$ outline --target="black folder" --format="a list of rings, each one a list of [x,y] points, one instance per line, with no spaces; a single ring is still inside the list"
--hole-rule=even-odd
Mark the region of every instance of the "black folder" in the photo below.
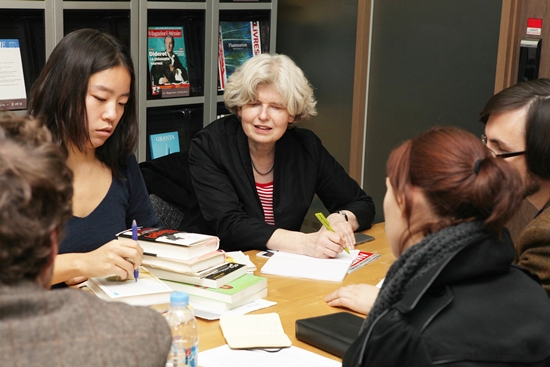
[[[337,313],[314,317],[307,318],[296,320],[296,338],[304,342],[341,358],[349,347],[357,337],[363,323],[364,318],[348,312]]]

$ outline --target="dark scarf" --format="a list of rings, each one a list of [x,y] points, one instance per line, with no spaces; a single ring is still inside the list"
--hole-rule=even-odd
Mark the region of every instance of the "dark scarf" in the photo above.
[[[368,329],[376,319],[382,313],[400,300],[408,289],[429,270],[447,256],[452,253],[486,235],[482,221],[475,221],[458,224],[428,235],[419,242],[406,250],[392,265],[388,271],[380,292],[369,314],[362,326],[362,330]]]

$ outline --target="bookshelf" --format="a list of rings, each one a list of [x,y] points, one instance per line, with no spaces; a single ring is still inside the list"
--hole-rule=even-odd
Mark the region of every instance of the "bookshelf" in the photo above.
[[[191,136],[199,129],[213,121],[223,110],[223,92],[218,91],[218,21],[239,19],[246,20],[257,19],[263,21],[269,30],[268,52],[275,52],[276,38],[277,0],[240,1],[222,0],[172,1],[140,0],[101,1],[27,0],[0,0],[0,38],[26,38],[21,48],[27,94],[54,47],[65,34],[73,30],[86,27],[96,28],[114,34],[130,47],[137,73],[138,118],[140,130],[139,144],[136,153],[139,162],[150,159],[148,135],[170,131],[179,131],[182,151],[186,149]],[[189,97],[157,98],[151,95],[148,79],[147,30],[149,26],[177,25],[184,22],[186,29],[190,29],[193,35],[186,43],[186,50],[192,63],[189,67],[192,81]]]

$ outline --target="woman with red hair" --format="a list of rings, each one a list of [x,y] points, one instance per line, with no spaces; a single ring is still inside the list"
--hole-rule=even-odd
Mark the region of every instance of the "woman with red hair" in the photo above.
[[[430,366],[434,365],[457,366],[549,366],[550,360],[550,305],[543,289],[527,271],[511,265],[515,253],[505,224],[517,211],[522,199],[521,180],[514,170],[508,167],[506,162],[492,154],[474,135],[456,128],[443,127],[432,129],[404,143],[392,152],[387,163],[386,195],[384,199],[384,211],[389,245],[397,259],[390,268],[380,291],[358,337],[343,357],[343,366]]]

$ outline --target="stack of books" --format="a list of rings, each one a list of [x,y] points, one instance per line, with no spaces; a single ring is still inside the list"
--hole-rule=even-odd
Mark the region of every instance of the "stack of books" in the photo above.
[[[165,280],[164,281],[172,290],[187,292],[190,298],[190,303],[196,308],[206,308],[215,311],[224,312],[262,298],[267,297],[267,279],[263,277],[257,276],[250,274],[244,274],[238,278],[218,288],[200,286],[187,283]]]
[[[219,248],[219,237],[194,233],[181,232],[177,230],[154,228],[139,228],[138,233],[138,241],[144,251],[142,264],[150,273],[159,278],[173,290],[184,291],[190,295],[190,303],[195,307],[205,307],[218,311],[226,311],[267,296],[267,279],[249,274],[247,265],[229,260]],[[128,230],[118,234],[118,240],[123,241],[132,241],[132,231]]]

